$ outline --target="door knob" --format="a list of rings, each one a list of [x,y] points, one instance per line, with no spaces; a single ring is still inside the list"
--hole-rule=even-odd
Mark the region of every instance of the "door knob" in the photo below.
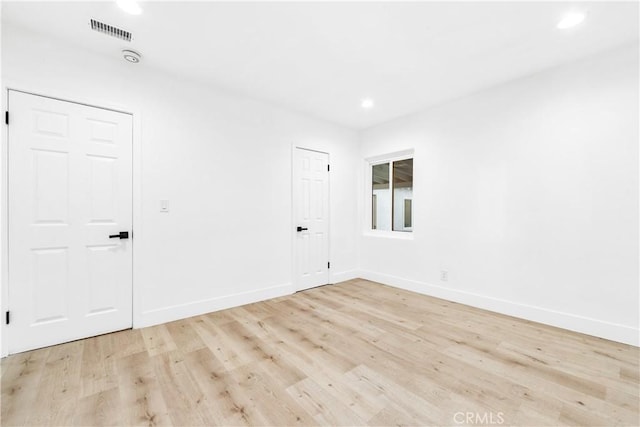
[[[120,234],[109,235],[109,238],[113,238],[128,239],[129,237],[129,232],[127,231],[122,231],[118,233]]]
[[[308,228],[299,226],[297,226],[297,232],[302,232],[300,231],[308,230]]]

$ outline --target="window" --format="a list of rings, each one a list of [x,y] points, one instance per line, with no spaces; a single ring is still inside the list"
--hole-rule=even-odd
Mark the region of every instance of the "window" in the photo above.
[[[405,158],[391,161],[378,162],[371,165],[371,201],[372,205],[371,218],[372,222],[371,229],[378,230],[408,232],[412,231],[413,169],[413,158]]]

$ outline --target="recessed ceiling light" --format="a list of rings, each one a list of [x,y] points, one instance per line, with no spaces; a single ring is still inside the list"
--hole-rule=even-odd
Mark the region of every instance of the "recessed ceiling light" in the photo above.
[[[139,15],[142,13],[142,9],[135,0],[117,0],[116,2],[119,7],[126,12],[133,15]]]
[[[369,109],[373,108],[374,104],[374,102],[372,99],[368,98],[364,99],[363,99],[361,103],[361,107],[365,109]]]
[[[577,12],[568,13],[558,22],[557,27],[559,29],[568,29],[574,27],[578,25],[584,21],[586,17],[585,13]]]

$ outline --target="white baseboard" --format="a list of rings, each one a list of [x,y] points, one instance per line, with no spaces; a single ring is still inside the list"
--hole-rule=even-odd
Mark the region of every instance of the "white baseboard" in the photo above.
[[[330,278],[330,284],[334,284],[353,279],[359,278],[360,276],[360,271],[355,269],[353,270],[345,271],[343,272],[331,273]]]
[[[292,294],[296,291],[291,283],[279,285],[266,288],[208,299],[170,306],[147,311],[142,313],[134,319],[134,328],[139,328],[156,325],[226,309]],[[331,283],[337,283],[359,277],[359,270],[348,270],[350,271],[331,273],[330,277]]]
[[[359,276],[364,279],[407,290],[487,310],[528,320],[619,342],[636,346],[640,346],[640,330],[636,328],[577,315],[514,302],[510,301],[443,287],[423,282],[405,279],[395,276],[369,271],[361,270]]]
[[[292,294],[294,290],[291,284],[285,284],[229,295],[197,301],[165,307],[144,312],[134,321],[134,328],[139,328],[156,325],[195,316],[235,307]]]

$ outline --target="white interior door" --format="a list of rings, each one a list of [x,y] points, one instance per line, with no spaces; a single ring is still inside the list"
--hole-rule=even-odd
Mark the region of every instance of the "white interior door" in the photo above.
[[[10,322],[6,327],[9,354],[132,327],[132,244],[130,239],[109,238],[123,231],[131,233],[132,219],[132,115],[10,90],[8,104],[10,112],[8,149],[9,298]]]
[[[293,198],[295,229],[294,250],[295,278],[297,291],[329,283],[329,246],[328,242],[329,222],[329,169],[328,165],[329,155],[325,153],[296,148],[294,154],[293,177],[294,181]]]

